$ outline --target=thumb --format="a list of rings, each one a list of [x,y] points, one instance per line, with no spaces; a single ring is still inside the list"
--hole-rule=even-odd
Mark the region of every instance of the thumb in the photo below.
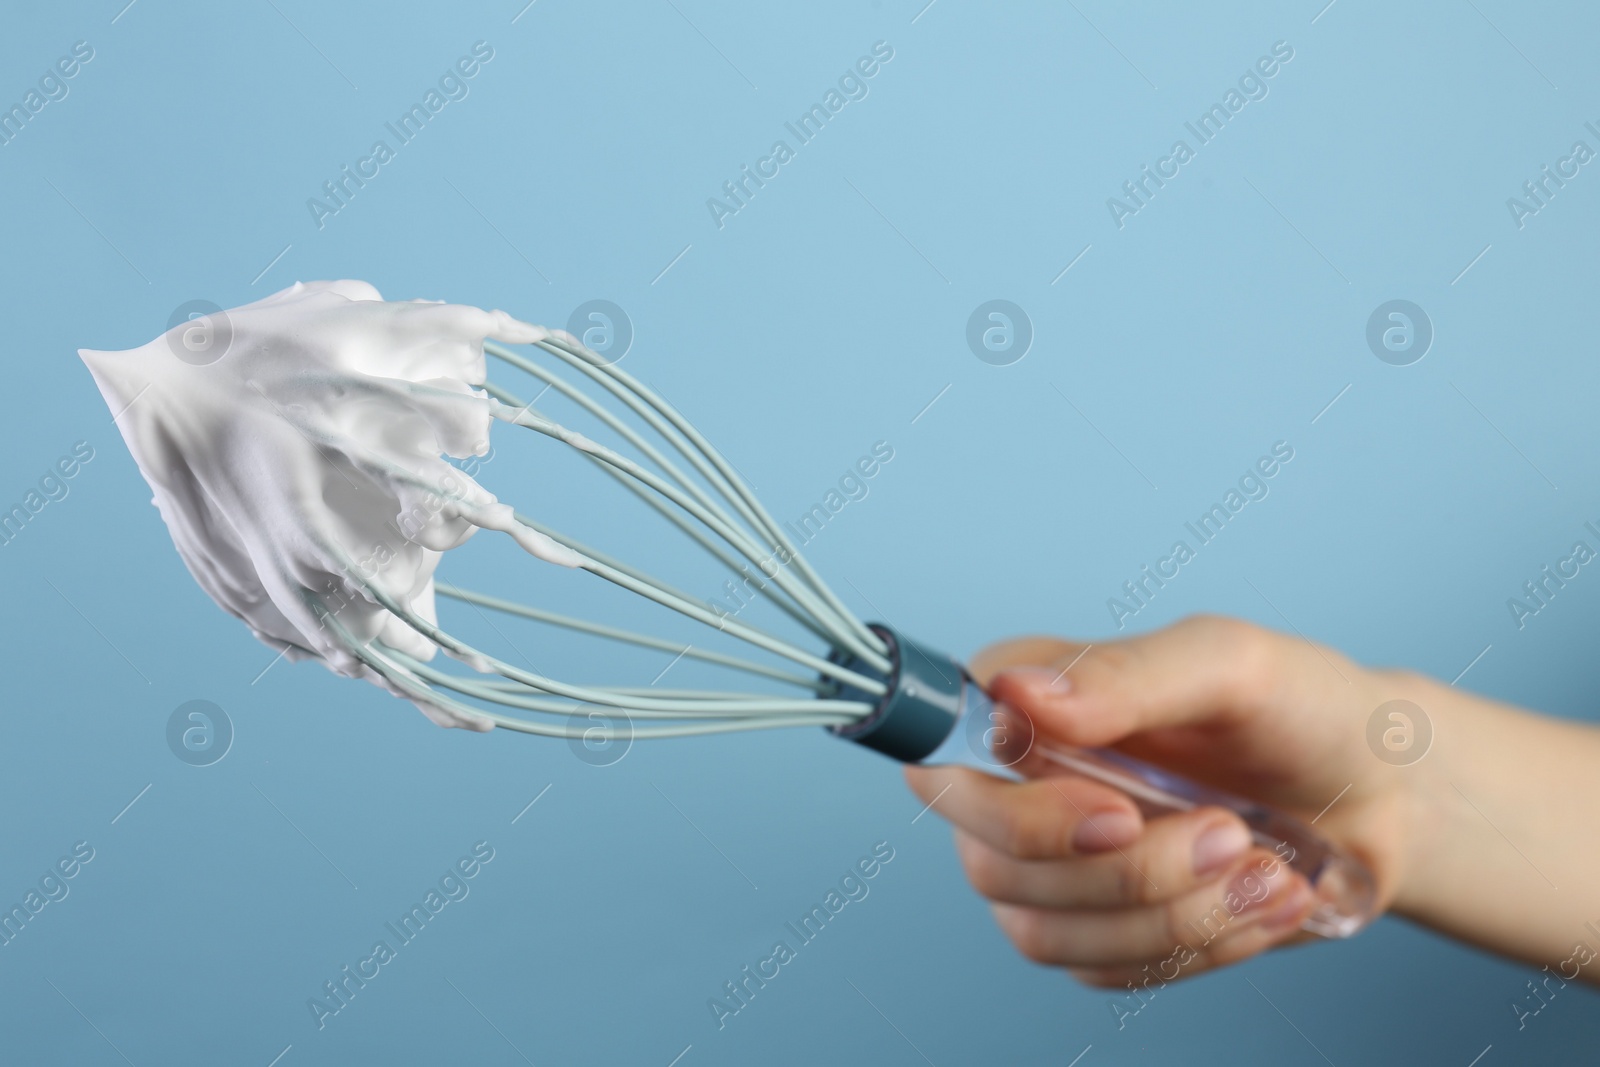
[[[997,642],[982,649],[972,656],[967,665],[968,671],[975,680],[987,687],[995,676],[1001,672],[1018,668],[1034,667],[1043,668],[1052,667],[1057,671],[1065,667],[1089,645],[1049,636],[1026,636]]]
[[[1109,745],[1135,733],[1156,728],[1200,724],[1234,724],[1246,719],[1265,693],[1265,670],[1276,635],[1230,618],[1196,617],[1143,636],[1082,646],[1052,639],[1030,638],[986,649],[979,658],[991,672],[987,690],[996,701],[1028,717],[1039,731],[1072,745],[1091,747]]]

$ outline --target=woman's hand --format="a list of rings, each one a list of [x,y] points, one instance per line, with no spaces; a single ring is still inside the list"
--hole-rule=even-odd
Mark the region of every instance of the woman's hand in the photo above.
[[[1473,825],[1462,794],[1435,774],[1447,757],[1403,767],[1384,761],[1367,746],[1367,723],[1377,707],[1396,698],[1424,706],[1435,727],[1435,748],[1482,763],[1494,730],[1517,732],[1517,721],[1581,734],[1596,759],[1594,731],[1512,713],[1411,674],[1366,670],[1334,651],[1230,619],[1200,617],[1133,639],[1087,645],[1040,636],[1001,643],[976,656],[971,669],[999,702],[1030,718],[1039,740],[1089,747],[1110,746],[1220,788],[1276,806],[1308,822],[1373,869],[1380,910],[1408,894],[1415,917],[1504,951],[1537,957],[1523,933],[1494,944],[1483,912],[1494,912],[1492,870],[1518,863],[1516,855]],[[1016,784],[957,767],[907,768],[907,779],[922,800],[954,824],[957,848],[970,881],[991,902],[999,925],[1023,954],[1036,961],[1070,968],[1086,982],[1117,987],[1155,971],[1166,981],[1239,960],[1300,937],[1299,926],[1313,903],[1305,880],[1268,851],[1252,847],[1243,821],[1224,808],[1202,808],[1145,821],[1129,797],[1103,784],[1069,774],[1034,751],[1017,766],[1030,779]],[[1468,889],[1441,883],[1439,873],[1454,864],[1470,870],[1491,890],[1477,908],[1452,907]],[[1470,832],[1455,845],[1438,840],[1453,823]],[[1471,787],[1494,806],[1494,790],[1480,780]],[[1540,943],[1557,946],[1568,942],[1554,929]],[[1595,812],[1586,837],[1600,837],[1600,812]],[[1474,864],[1461,848],[1483,848]],[[1459,774],[1470,782],[1475,772],[1458,763]]]

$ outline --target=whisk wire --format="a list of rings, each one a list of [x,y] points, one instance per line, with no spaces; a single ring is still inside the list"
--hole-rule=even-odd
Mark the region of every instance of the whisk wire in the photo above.
[[[709,510],[726,518],[719,504],[675,464],[634,430],[581,391],[536,363],[494,346],[485,347],[510,364],[529,373],[575,402],[638,449]],[[661,501],[611,467],[597,461],[598,466],[643,502],[673,523],[736,574],[742,573],[741,566],[719,545]],[[849,631],[829,616],[814,617],[773,592],[765,580],[757,586],[759,592],[798,623],[829,643],[849,642]],[[524,404],[514,394],[492,382],[484,382],[484,389],[503,403],[523,413],[532,409],[532,404]],[[763,561],[756,564],[766,574]]]
[[[496,417],[561,441],[608,465],[618,472],[645,485],[692,515],[754,564],[760,566],[763,561],[761,550],[718,509],[707,509],[666,480],[609,448],[576,436],[567,428],[543,418],[528,410],[509,414],[502,405],[492,409]],[[806,610],[821,618],[826,618],[829,612],[812,591],[807,589],[783,568],[775,569],[772,580]],[[848,639],[848,635],[835,633],[840,642],[851,647],[858,643]]]
[[[797,570],[833,610],[851,632],[875,654],[864,657],[880,670],[889,670],[888,649],[883,640],[852,613],[802,556],[744,481],[741,475],[698,430],[661,396],[627,372],[587,349],[575,348],[553,337],[538,343],[542,348],[567,352],[571,358],[593,364],[642,398],[679,430],[720,473],[730,498],[749,520],[789,553]]]
[[[692,646],[681,649],[673,642],[659,638],[548,611],[442,583],[436,583],[436,592],[443,596],[501,612],[579,632],[587,633],[634,645],[673,653],[681,656],[738,670],[820,692],[828,687],[815,677],[798,675],[752,661]]]
[[[719,694],[714,697],[662,697],[659,691],[647,688],[622,690],[605,687],[594,688],[591,692],[610,697],[605,701],[555,697],[525,688],[517,690],[471,677],[447,673],[394,649],[388,649],[387,654],[402,666],[426,681],[475,698],[504,706],[545,713],[570,714],[589,703],[626,709],[630,717],[644,719],[745,718],[763,715],[807,716],[818,713],[836,712],[835,718],[849,722],[853,708],[849,702]],[[635,698],[650,701],[672,701],[671,708],[650,707],[636,702]]]
[[[515,522],[537,536],[569,548],[581,568],[702,623],[843,682],[884,691],[880,683],[843,668],[744,622],[720,616],[632,566],[615,567],[574,548],[572,539],[543,532],[548,527],[528,522],[513,512]],[[360,454],[349,458],[381,471],[397,481],[437,495],[459,507],[463,516],[480,527],[498,528],[476,503],[441,485],[435,485],[375,455]],[[425,624],[369,580],[363,584],[375,599],[418,632],[447,648],[454,639],[430,624]],[[341,546],[327,546],[345,557],[346,574],[357,570]],[[524,550],[529,547],[513,535]],[[468,650],[463,654],[478,655],[475,650]]]
[[[633,698],[625,705],[612,696],[594,688],[565,683],[502,661],[463,641],[424,618],[385,591],[375,582],[368,582],[367,589],[377,602],[417,632],[468,663],[484,666],[506,678],[521,682],[531,688],[582,702],[652,710],[678,710],[671,701],[639,697]],[[752,643],[769,642],[776,647],[768,649],[875,696],[882,696],[888,690],[882,682],[829,662],[804,651],[790,647],[757,631],[751,631],[745,638]],[[622,585],[632,580],[593,561],[586,561],[585,568]],[[650,590],[640,586],[633,591],[655,598]],[[825,699],[817,704],[830,704]]]
[[[626,372],[586,349],[575,348],[553,337],[538,341],[537,346],[573,367],[613,395],[648,424],[695,468],[740,514],[753,529],[766,538],[774,550],[781,549],[785,555],[784,568],[790,568],[822,599],[825,609],[816,615],[839,643],[879,670],[887,670],[889,665],[884,644],[842,604],[811,567],[747,487],[740,476],[694,427],[660,396]],[[485,343],[485,351],[499,358],[514,354],[498,345]]]
[[[397,657],[404,655],[377,643],[360,643],[334,614],[322,608],[323,619],[358,659],[408,695],[465,716],[486,719],[498,727],[539,736],[601,742],[659,739],[800,726],[828,726],[858,718],[869,705],[858,705],[847,714],[822,712],[808,716],[756,716],[747,718],[699,720],[668,725],[635,726],[629,721],[620,725],[565,722],[557,725],[541,720],[507,715],[460,702],[420,680]],[[568,716],[580,717],[581,703],[573,705]],[[320,601],[311,597],[312,604],[321,609]]]
[[[739,563],[721,544],[670,506],[629,478],[603,462],[591,457],[595,466],[646,505],[673,524],[735,574],[748,573],[748,565]],[[770,603],[822,640],[832,643],[838,638],[799,608],[791,600],[774,592],[771,581],[764,580],[756,584],[756,589]],[[527,517],[518,515],[522,522],[537,529],[561,543],[626,571],[629,567],[616,560],[561,537]],[[533,404],[524,404],[514,394],[492,382],[485,382],[484,389],[502,403],[519,411],[531,409]],[[681,483],[687,479],[675,477]],[[698,490],[691,480],[689,485]]]

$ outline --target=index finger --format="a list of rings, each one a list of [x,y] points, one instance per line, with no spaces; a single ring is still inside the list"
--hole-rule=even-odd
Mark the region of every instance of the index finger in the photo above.
[[[997,674],[1021,667],[1034,667],[1064,669],[1090,645],[1049,636],[1026,636],[994,643],[980,650],[971,657],[967,667],[974,679],[987,688]]]
[[[952,766],[926,767],[907,766],[905,775],[912,789],[932,810],[994,848],[1020,859],[1047,860],[1104,852],[1131,844],[1143,832],[1143,819],[1132,799],[1107,785],[1074,776],[1062,776],[1010,783],[968,768]]]

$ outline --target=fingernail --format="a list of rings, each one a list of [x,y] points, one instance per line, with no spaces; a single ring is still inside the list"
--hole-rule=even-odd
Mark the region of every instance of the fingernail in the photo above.
[[[1229,898],[1241,899],[1242,903],[1235,914],[1241,915],[1252,912],[1252,918],[1270,905],[1276,905],[1292,882],[1291,874],[1282,863],[1275,860],[1264,860],[1258,863],[1250,863],[1230,880],[1228,892]],[[1231,902],[1228,910],[1234,910]]]
[[[1140,819],[1134,814],[1122,808],[1112,808],[1091,814],[1080,823],[1074,832],[1073,841],[1074,850],[1081,853],[1103,852],[1130,844],[1139,836],[1141,825]]]
[[[1016,668],[1008,673],[1054,692],[1063,693],[1070,691],[1071,685],[1065,670],[1029,666]]]
[[[1192,860],[1194,873],[1202,877],[1217,872],[1244,853],[1252,843],[1250,832],[1239,822],[1231,819],[1212,826],[1201,833],[1194,843]]]
[[[1285,895],[1281,895],[1281,902],[1259,920],[1259,925],[1266,930],[1274,931],[1298,926],[1302,919],[1310,894],[1309,888],[1302,882],[1295,880]]]

